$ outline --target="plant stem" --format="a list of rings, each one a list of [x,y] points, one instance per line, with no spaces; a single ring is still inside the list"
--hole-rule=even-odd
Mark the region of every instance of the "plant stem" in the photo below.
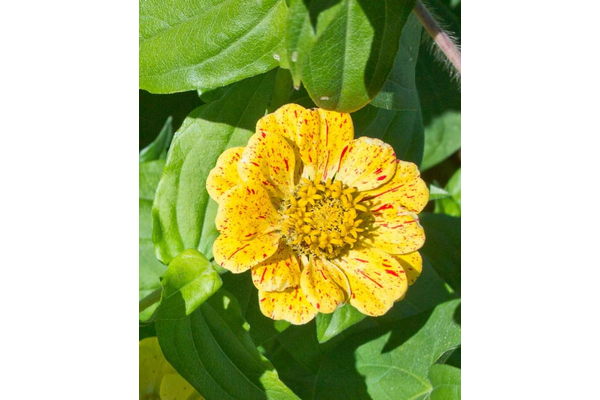
[[[448,35],[439,25],[437,22],[420,0],[417,0],[413,11],[434,41],[448,59],[454,65],[460,76],[461,72],[461,52]]]
[[[139,301],[139,312],[143,311],[160,300],[162,291],[162,288],[158,288]]]

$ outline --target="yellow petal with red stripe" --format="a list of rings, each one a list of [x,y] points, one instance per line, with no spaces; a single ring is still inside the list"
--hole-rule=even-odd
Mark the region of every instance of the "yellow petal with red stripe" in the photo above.
[[[268,317],[275,320],[285,320],[295,325],[301,325],[309,322],[317,315],[317,311],[307,300],[300,287],[293,287],[280,292],[272,291],[274,292],[259,291],[259,302],[260,308],[263,314]]]
[[[369,237],[365,239],[366,242],[382,250],[394,255],[411,253],[421,248],[425,241],[425,233],[423,228],[420,224],[418,215],[396,203],[387,203],[370,209],[372,215],[370,220],[371,224],[371,229]]]
[[[303,177],[314,178],[317,167],[319,154],[321,127],[321,122],[318,110],[305,109],[302,115],[299,127],[297,143],[300,156],[304,165]]]
[[[321,175],[323,181],[333,177],[337,171],[343,149],[354,139],[354,130],[352,120],[349,114],[317,109],[320,119],[320,136],[317,172]]]
[[[249,139],[248,144],[244,150],[240,161],[238,164],[238,169],[240,177],[249,184],[256,184],[264,187],[268,190],[271,197],[276,197],[287,198],[292,191],[295,185],[295,179],[296,157],[293,149],[285,138],[277,133],[265,132],[257,132]]]
[[[241,182],[238,172],[238,163],[241,158],[241,155],[244,149],[242,146],[225,150],[218,159],[215,167],[210,172],[207,179],[206,186],[209,194],[214,200],[218,202],[224,193]]]
[[[294,143],[298,143],[298,136],[300,124],[303,118],[303,113],[308,110],[299,105],[291,103],[281,107],[274,112],[263,117],[257,122],[256,128],[256,132],[275,133],[280,135],[288,139]]]
[[[382,205],[396,203],[400,204],[412,211],[419,213],[427,204],[429,200],[429,191],[424,181],[420,178],[420,174],[417,167],[414,163],[397,160],[397,168],[393,178],[384,185],[370,191],[365,192],[365,196],[363,201],[370,201],[373,207],[378,207]]]
[[[359,249],[351,249],[346,256],[336,262],[347,276],[350,284],[351,292],[350,303],[362,313],[373,316],[379,316],[384,314],[393,306],[394,302],[404,295],[408,286],[404,270],[398,261],[388,254],[376,248],[363,248]]]
[[[356,187],[360,191],[365,191],[374,189],[386,183],[393,178],[396,168],[396,162],[395,153],[392,147],[379,139],[361,137],[352,141],[342,149],[336,180],[340,180],[347,185]]]
[[[408,284],[412,285],[420,275],[422,271],[422,258],[419,252],[416,251],[414,252],[402,255],[394,255],[393,257],[400,263],[404,270],[406,274],[408,280]]]
[[[301,286],[308,300],[319,312],[326,313],[331,313],[346,302],[348,298],[350,290],[349,284],[346,277],[340,269],[326,260],[322,260],[313,258],[302,272],[301,282]]]
[[[268,291],[280,291],[290,287],[297,286],[300,282],[300,266],[297,258],[290,247],[285,244],[280,244],[277,252],[270,257],[259,264],[252,268],[252,279],[254,284],[259,290]]]
[[[256,185],[239,185],[222,194],[217,215],[215,221],[217,229],[223,234],[241,240],[249,240],[259,234],[278,229],[279,227],[280,218],[272,203],[269,195],[263,187]]]
[[[213,253],[216,262],[224,268],[234,273],[241,273],[259,264],[269,258],[277,251],[279,244],[280,232],[272,232],[267,234],[258,236],[250,240],[244,241],[222,234],[215,241],[213,245]]]

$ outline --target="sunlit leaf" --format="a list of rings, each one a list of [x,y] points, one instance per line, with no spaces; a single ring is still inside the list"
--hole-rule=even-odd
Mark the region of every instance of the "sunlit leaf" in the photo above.
[[[167,267],[160,262],[156,258],[152,241],[152,204],[157,186],[160,179],[165,162],[164,160],[157,160],[139,164],[139,298],[140,300],[161,287],[160,282],[160,277]],[[143,321],[147,320],[158,307],[158,302],[143,311],[139,314],[139,319]]]
[[[413,0],[388,0],[382,1],[360,0],[346,0],[321,2],[313,1],[306,7],[304,0],[291,0],[286,35],[287,54],[294,79],[297,84],[300,77],[314,102],[320,107],[331,110],[350,112],[360,109],[373,99],[382,88],[393,66],[399,43],[400,35],[414,4]]]
[[[278,58],[282,57],[285,50],[282,39],[287,11],[283,0],[235,1],[200,0],[196,1],[176,0],[166,2],[159,0],[144,0],[139,3],[139,73],[140,87],[154,93],[169,93],[193,90],[209,91],[267,71],[279,65]]]

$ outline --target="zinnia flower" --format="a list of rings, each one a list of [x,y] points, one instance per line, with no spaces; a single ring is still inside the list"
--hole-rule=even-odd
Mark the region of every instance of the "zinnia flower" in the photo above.
[[[417,215],[428,202],[428,190],[415,164],[397,159],[391,146],[377,139],[362,137],[355,139],[351,115],[318,109],[307,109],[295,104],[288,104],[260,119],[246,147],[230,148],[222,154],[207,180],[208,192],[219,204],[216,225],[221,234],[213,244],[214,260],[233,273],[241,273],[251,268],[253,281],[259,292],[260,308],[264,315],[276,320],[284,319],[294,324],[308,323],[318,312],[331,313],[348,301],[362,313],[373,316],[383,315],[405,295],[408,285],[413,283],[422,270],[422,259],[417,250],[422,247],[426,237]]]

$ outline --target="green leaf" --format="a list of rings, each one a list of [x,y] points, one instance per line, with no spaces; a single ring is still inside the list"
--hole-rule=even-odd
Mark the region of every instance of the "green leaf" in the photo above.
[[[322,2],[312,1],[308,7],[302,4],[303,0],[291,0],[286,35],[287,55],[296,84],[301,70],[301,78],[312,99],[320,108],[345,112],[352,112],[361,108],[371,101],[382,88],[393,66],[402,29],[415,3],[413,0],[388,0],[375,2],[368,0],[347,0]]]
[[[275,321],[263,315],[260,309],[258,301],[258,291],[252,282],[251,274],[223,274],[224,288],[234,294],[240,305],[242,315],[250,326],[249,333],[256,345],[261,345],[277,336],[291,325],[288,321]]]
[[[431,184],[429,188],[429,201],[442,199],[452,196],[449,192],[444,189],[439,187],[434,184]]]
[[[420,221],[425,230],[426,239],[425,244],[421,251],[429,260],[436,271],[452,288],[455,292],[460,293],[461,275],[461,219],[442,214],[437,214],[423,213],[419,215]]]
[[[265,114],[271,96],[276,70],[265,74],[248,79],[230,86],[219,99],[198,108],[191,113],[177,132],[170,149],[164,172],[157,191],[153,209],[154,232],[153,237],[157,255],[162,262],[166,264],[183,251],[190,248],[197,249],[208,258],[212,258],[212,245],[218,234],[214,221],[218,208],[217,204],[210,199],[205,186],[207,176],[216,163],[218,157],[227,148],[245,145],[254,130],[257,120]]]
[[[348,303],[331,314],[325,314],[319,313],[316,318],[317,336],[319,343],[324,343],[336,336],[343,331],[363,320],[366,316],[357,310]]]
[[[353,123],[355,128],[355,138],[361,135],[378,138],[389,144],[394,148],[397,158],[406,161],[411,161],[418,165],[421,163],[424,144],[423,127],[421,119],[420,112],[408,111],[386,110],[369,105],[352,114]]]
[[[159,262],[155,255],[152,240],[152,205],[154,198],[156,188],[160,179],[165,162],[164,160],[157,160],[139,164],[139,298],[140,300],[161,287],[160,282],[160,277],[167,267]],[[143,311],[139,315],[139,320],[144,321],[151,317],[151,316],[158,306],[158,302]]]
[[[424,171],[434,166],[448,158],[458,150],[461,146],[461,114],[456,112],[446,112],[441,116],[434,119],[430,125],[425,128],[425,144],[422,164],[420,170]]]
[[[211,262],[199,252],[194,249],[187,249],[171,261],[166,271],[161,278],[161,284],[163,288],[161,306],[158,312],[158,317],[164,316],[175,317],[183,317],[190,314],[218,290],[222,286],[222,281],[218,273],[212,266]]]
[[[172,117],[168,117],[162,129],[156,139],[146,147],[140,151],[139,158],[140,163],[143,162],[156,160],[161,159],[166,159],[167,151],[172,139],[173,134],[172,121]]]
[[[431,400],[461,400],[461,370],[457,368],[448,365],[438,364],[432,366],[429,371],[428,377],[433,389],[427,398]]]
[[[446,186],[446,190],[449,195],[444,197],[446,198],[438,199],[435,204],[435,213],[440,213],[457,217],[461,217],[461,169],[458,169],[450,179]]]
[[[373,100],[371,105],[388,110],[409,110],[420,113],[420,102],[415,79],[417,60],[419,56],[419,49],[421,41],[422,26],[415,14],[411,13],[402,31],[400,39],[400,47],[396,55],[393,68],[382,89]]]
[[[283,0],[264,0],[251,2],[206,0],[193,1],[177,0],[166,2],[159,0],[140,0],[139,38],[139,87],[154,93],[169,93],[193,90],[209,91],[267,71],[279,65],[278,58],[283,55],[284,48],[282,40],[287,11]]]
[[[460,344],[460,325],[455,316],[460,305],[460,300],[453,300],[437,306],[431,313],[423,313],[404,320],[402,324],[395,324],[373,329],[344,342],[330,353],[320,364],[319,373],[314,382],[313,398],[387,399],[389,398],[410,399],[422,398],[433,390],[433,386],[427,378],[430,369],[441,355]]]
[[[184,318],[158,317],[156,323],[157,336],[167,361],[202,395],[208,399],[232,400],[237,399],[297,399],[293,392],[281,382],[271,363],[258,352],[248,332],[248,325],[241,315],[240,308],[234,296],[221,289],[192,314]]]

